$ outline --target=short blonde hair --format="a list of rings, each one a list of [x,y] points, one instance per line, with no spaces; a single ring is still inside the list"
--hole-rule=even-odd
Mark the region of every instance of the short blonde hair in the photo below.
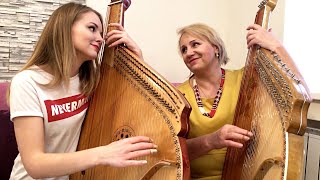
[[[229,60],[229,58],[226,51],[224,43],[216,31],[212,28],[207,25],[199,23],[195,23],[184,27],[178,30],[178,35],[180,35],[179,40],[179,47],[180,45],[181,38],[183,34],[189,34],[205,40],[209,42],[212,46],[218,47],[219,57],[218,57],[220,65],[226,65]],[[182,52],[180,51],[179,51],[180,53]]]

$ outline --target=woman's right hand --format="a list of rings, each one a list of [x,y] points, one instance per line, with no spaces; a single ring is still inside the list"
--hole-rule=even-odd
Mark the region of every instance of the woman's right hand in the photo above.
[[[142,60],[143,60],[143,57],[141,49],[139,47],[133,40],[125,30],[121,24],[117,23],[110,23],[108,26],[116,28],[107,33],[105,37],[106,43],[108,46],[109,47],[114,47],[121,44],[125,44],[128,49],[130,50]]]
[[[101,146],[94,149],[97,156],[97,165],[107,165],[115,167],[120,167],[135,166],[147,164],[147,160],[137,160],[137,158],[153,154],[157,152],[157,145],[153,144],[152,140],[150,138],[143,136],[136,136],[132,137],[113,142],[105,146]]]
[[[248,32],[246,37],[247,41],[247,47],[249,48],[253,46],[254,45],[258,45],[264,48],[268,49],[272,51],[276,51],[277,48],[282,47],[282,44],[272,33],[270,28],[268,31],[257,24],[252,24],[247,27]]]
[[[228,125],[225,125],[215,132],[210,134],[209,135],[208,140],[209,142],[207,143],[211,144],[212,149],[220,149],[226,147],[234,147],[239,148],[243,147],[243,144],[238,141],[246,142],[253,137],[253,133],[247,130],[240,128],[236,126],[227,124]]]
[[[191,160],[195,159],[201,156],[206,154],[210,151],[214,149],[219,149],[227,147],[234,147],[239,148],[243,147],[243,143],[247,141],[253,137],[253,135],[250,131],[240,128],[236,126],[227,124],[223,126],[215,132],[201,136],[189,139],[187,139],[187,143],[189,158]]]

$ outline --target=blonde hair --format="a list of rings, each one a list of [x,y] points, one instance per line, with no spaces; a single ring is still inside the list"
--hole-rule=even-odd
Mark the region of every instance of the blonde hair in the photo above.
[[[178,30],[178,35],[180,35],[179,40],[179,47],[180,45],[181,38],[183,34],[189,34],[205,40],[209,42],[212,46],[218,47],[219,57],[218,57],[220,65],[226,65],[229,60],[224,43],[216,31],[212,28],[207,25],[199,23],[195,23],[184,27]],[[178,51],[181,53],[181,50]]]
[[[76,59],[76,51],[73,45],[71,31],[73,25],[84,13],[93,12],[98,16],[103,25],[103,21],[101,15],[96,11],[89,7],[81,4],[73,3],[68,3],[61,6],[53,12],[53,13],[46,24],[42,33],[35,47],[35,49],[32,55],[25,65],[21,70],[25,70],[34,65],[40,66],[41,65],[45,65],[49,67],[52,72],[53,78],[51,82],[46,86],[56,86],[62,81],[68,86],[74,59]],[[82,64],[79,70],[80,85],[80,89],[83,94],[89,95],[93,92],[97,85],[99,80],[99,67],[98,60],[96,59],[93,61],[87,61]]]

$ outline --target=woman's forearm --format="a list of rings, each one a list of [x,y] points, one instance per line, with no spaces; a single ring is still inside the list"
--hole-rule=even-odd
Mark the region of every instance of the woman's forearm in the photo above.
[[[205,135],[203,136],[202,136],[190,139],[187,139],[187,143],[189,159],[192,160],[193,160],[205,154],[211,150],[213,149],[213,148],[210,142],[208,141],[209,137],[208,136],[210,135]]]
[[[51,177],[56,177],[68,175],[90,168],[99,164],[97,156],[97,152],[95,152],[96,148],[80,151],[69,153],[36,153],[31,157],[27,160],[22,159],[25,167],[27,171],[30,176],[36,179]]]

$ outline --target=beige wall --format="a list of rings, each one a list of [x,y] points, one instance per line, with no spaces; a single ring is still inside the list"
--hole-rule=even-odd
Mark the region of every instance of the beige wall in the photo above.
[[[231,61],[226,68],[239,68],[243,66],[247,53],[245,37],[246,33],[246,28],[249,24],[253,23],[260,1],[254,0],[239,1],[237,0],[228,0],[224,1],[218,0],[201,0],[197,1],[183,0],[133,0],[131,5],[125,15],[125,27],[128,32],[140,46],[144,54],[145,61],[159,72],[171,82],[181,82],[185,80],[189,73],[178,53],[177,44],[178,37],[176,33],[177,29],[183,26],[198,22],[206,23],[216,29],[222,37],[225,42]],[[280,0],[277,5],[271,20],[271,25],[277,37],[282,38],[283,34],[284,4],[284,0]],[[86,3],[95,8],[104,15],[109,1],[101,0],[87,0]]]

